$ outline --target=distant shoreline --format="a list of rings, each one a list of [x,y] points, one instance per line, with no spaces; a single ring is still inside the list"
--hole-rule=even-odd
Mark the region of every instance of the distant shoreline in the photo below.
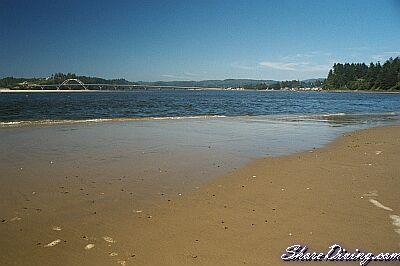
[[[240,90],[220,88],[209,88],[187,89],[180,89],[175,90],[204,90],[227,91],[247,91],[278,92],[283,91],[302,92],[306,91],[307,92],[323,92],[346,93],[376,93],[395,94],[400,93],[400,91],[390,91],[376,90],[378,91],[372,90],[322,90],[318,91],[304,90],[262,90],[250,89]],[[61,93],[88,92],[86,93],[95,92],[128,92],[131,90],[27,90],[15,89],[17,90],[12,89],[0,88],[0,93],[57,93]],[[163,90],[172,90],[173,88],[168,89],[160,89]]]
[[[9,89],[5,89],[1,88],[0,91],[0,93],[35,93],[52,92],[90,92],[97,92],[102,91],[106,92],[106,90],[22,90],[18,89],[18,90]],[[109,90],[107,91],[112,91],[110,90]]]

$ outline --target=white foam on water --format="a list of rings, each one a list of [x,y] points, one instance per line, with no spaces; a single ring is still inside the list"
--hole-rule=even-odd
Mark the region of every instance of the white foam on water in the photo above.
[[[163,120],[173,120],[196,119],[207,119],[224,118],[228,117],[224,115],[198,115],[196,116],[178,116],[156,117],[144,117],[110,118],[104,118],[82,119],[75,120],[69,119],[51,120],[47,119],[41,120],[26,120],[16,121],[0,122],[0,127],[24,126],[35,125],[47,125],[70,124],[94,123],[109,122],[119,122],[140,121]]]
[[[374,205],[379,208],[381,208],[388,211],[392,211],[394,210],[390,208],[386,206],[385,206],[378,201],[374,199],[369,199],[369,203],[370,202]]]

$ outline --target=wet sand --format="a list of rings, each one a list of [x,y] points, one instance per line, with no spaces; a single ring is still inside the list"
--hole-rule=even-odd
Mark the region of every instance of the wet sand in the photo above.
[[[238,169],[206,183],[193,191],[172,194],[161,191],[150,205],[137,205],[131,192],[141,180],[127,176],[99,177],[94,175],[82,177],[78,168],[61,179],[57,170],[43,177],[41,182],[37,183],[36,173],[13,173],[13,178],[1,178],[0,261],[2,265],[176,265],[276,265],[285,264],[279,258],[287,247],[294,244],[306,244],[314,251],[326,252],[331,244],[339,243],[351,251],[357,248],[371,252],[400,251],[400,237],[398,224],[393,223],[396,216],[400,216],[398,189],[400,185],[400,126],[389,126],[349,133],[323,148],[281,157],[271,157],[255,160]]]

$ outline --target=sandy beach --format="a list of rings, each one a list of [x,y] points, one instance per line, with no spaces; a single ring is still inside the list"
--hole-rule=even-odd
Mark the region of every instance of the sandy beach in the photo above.
[[[78,174],[61,178],[44,177],[41,185],[29,186],[34,177],[18,175],[8,179],[2,178],[1,190],[0,261],[2,265],[218,265],[282,265],[291,263],[281,261],[280,257],[288,246],[295,244],[309,245],[310,250],[324,252],[334,243],[339,243],[349,250],[359,249],[371,252],[398,252],[400,247],[399,223],[395,221],[400,216],[398,189],[400,182],[399,176],[400,126],[388,126],[348,133],[323,148],[281,157],[271,157],[255,160],[240,168],[210,181],[191,192],[172,194],[160,192],[152,205],[136,207],[129,192],[136,182],[126,177],[103,179],[88,178],[83,181],[79,176],[79,169],[75,169]]]

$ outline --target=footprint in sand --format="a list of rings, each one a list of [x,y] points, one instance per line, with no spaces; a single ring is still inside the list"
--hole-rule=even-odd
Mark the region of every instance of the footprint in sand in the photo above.
[[[53,247],[60,243],[62,241],[59,239],[57,239],[53,241],[44,246],[45,247]]]

